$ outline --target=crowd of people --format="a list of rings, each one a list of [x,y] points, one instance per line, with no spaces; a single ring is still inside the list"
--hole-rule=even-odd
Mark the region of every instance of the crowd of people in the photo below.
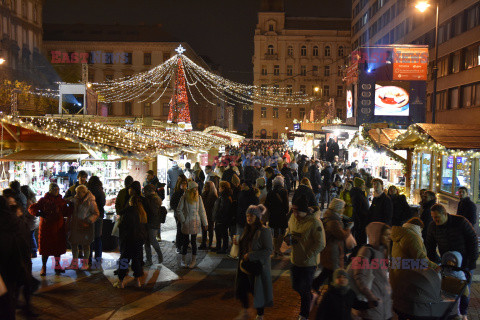
[[[331,140],[318,160],[289,150],[283,143],[250,140],[237,147],[227,147],[225,155],[216,157],[214,162],[203,170],[199,163],[186,163],[184,170],[175,162],[167,173],[167,184],[160,183],[153,171],[149,171],[143,185],[129,176],[125,180],[125,187],[117,195],[115,207],[118,218],[112,234],[119,236],[118,282],[114,285],[123,289],[126,275],[132,269],[136,285],[140,287],[143,268],[153,265],[151,246],[155,249],[157,263],[163,263],[163,256],[159,243],[161,226],[167,214],[163,201],[167,196],[177,224],[176,246],[179,267],[196,268],[199,249],[239,258],[235,281],[235,293],[242,307],[237,319],[248,319],[249,295],[253,295],[253,305],[257,312],[257,319],[263,319],[266,308],[272,306],[274,302],[270,260],[290,256],[292,288],[298,293],[301,301],[298,319],[351,319],[352,313],[363,319],[392,319],[394,310],[403,320],[409,316],[397,308],[398,302],[405,297],[406,284],[412,270],[392,269],[391,260],[396,259],[419,259],[425,262],[414,271],[439,273],[442,258],[450,257],[459,272],[473,273],[478,255],[477,240],[473,226],[477,223],[476,205],[469,199],[467,188],[459,188],[460,201],[456,215],[450,214],[436,200],[434,191],[422,190],[420,210],[413,210],[395,186],[386,187],[381,179],[375,178],[355,162],[348,164],[338,158],[338,149]],[[71,269],[86,269],[102,263],[102,226],[105,202],[105,196],[100,178],[79,171],[77,181],[62,198],[57,184],[52,183],[48,193],[37,201],[29,188],[13,181],[1,196],[0,239],[8,246],[0,246],[0,273],[9,291],[0,300],[0,310],[15,315],[15,305],[21,288],[24,294],[27,312],[32,312],[28,301],[39,284],[31,273],[31,258],[36,256],[35,228],[39,228],[39,253],[42,257],[41,276],[46,276],[48,257],[53,256],[55,274],[65,272],[60,262],[69,245],[72,251]],[[461,295],[458,313],[466,320],[469,301],[468,295]],[[438,277],[431,277],[431,282],[440,281]],[[196,242],[201,234],[200,247]]]

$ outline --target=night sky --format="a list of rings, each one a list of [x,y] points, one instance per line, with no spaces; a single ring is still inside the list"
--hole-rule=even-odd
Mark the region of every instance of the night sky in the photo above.
[[[44,9],[44,23],[125,24],[161,24],[165,30],[180,41],[187,42],[199,55],[208,57],[214,63],[220,65],[223,76],[235,81],[246,83],[251,83],[253,79],[252,72],[253,41],[254,31],[257,21],[257,13],[260,7],[260,0],[84,0],[80,1],[66,0],[47,0]],[[285,0],[285,9],[288,16],[337,17],[349,18],[351,9],[351,0]]]

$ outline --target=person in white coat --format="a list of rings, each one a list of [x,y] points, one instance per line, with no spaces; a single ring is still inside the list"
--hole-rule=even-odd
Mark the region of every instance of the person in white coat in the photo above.
[[[202,199],[199,195],[198,190],[198,184],[192,181],[189,181],[186,191],[180,200],[177,209],[177,217],[181,225],[182,238],[182,244],[181,251],[182,257],[181,264],[182,268],[187,266],[186,260],[186,256],[189,243],[192,245],[192,258],[188,267],[193,269],[196,265],[197,244],[196,241],[198,233],[201,233],[202,229],[207,230],[208,226],[208,222]]]

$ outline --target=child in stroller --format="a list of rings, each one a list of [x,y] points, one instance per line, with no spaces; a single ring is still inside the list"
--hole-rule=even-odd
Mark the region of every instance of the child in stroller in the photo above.
[[[468,284],[470,280],[470,273],[466,272],[460,268],[462,256],[457,252],[447,252],[442,257],[442,266],[441,277],[435,271],[430,269],[422,270],[412,270],[408,271],[408,276],[402,278],[401,285],[395,288],[391,285],[394,292],[393,299],[393,305],[399,320],[430,320],[461,319],[458,315],[458,304],[460,296],[468,289]],[[407,291],[408,295],[400,294]]]

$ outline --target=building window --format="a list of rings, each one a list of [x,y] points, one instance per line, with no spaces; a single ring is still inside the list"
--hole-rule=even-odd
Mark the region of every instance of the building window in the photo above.
[[[273,88],[273,94],[276,95],[279,93],[279,85],[274,85]]]
[[[26,0],[22,0],[21,5],[22,15],[23,17],[27,17],[27,5]]]
[[[151,63],[151,53],[144,53],[144,65],[151,65],[152,61]]]
[[[441,110],[446,109],[446,96],[447,92],[446,90],[442,90],[444,91],[437,92],[436,105],[436,110]],[[427,106],[430,107],[431,103]],[[429,111],[431,111],[430,109]]]
[[[278,118],[279,116],[278,112],[278,108],[276,107],[274,107],[273,110],[273,118]]]
[[[162,106],[162,112],[163,116],[168,116],[170,108],[169,103],[163,103]]]
[[[300,91],[302,94],[306,94],[306,86],[304,85],[300,85]]]
[[[293,46],[288,46],[287,51],[287,55],[293,57],[294,53],[293,48]]]
[[[124,105],[124,114],[127,116],[131,116],[133,111],[132,108],[132,103],[130,102],[125,102]]]
[[[338,109],[337,107],[336,112],[336,117],[341,119],[342,117],[343,119],[343,114],[342,109]]]
[[[170,53],[168,52],[163,52],[163,60],[164,62],[170,59]]]
[[[465,70],[475,67],[479,65],[480,65],[479,57],[480,53],[480,44],[476,44],[476,45],[468,47],[465,52]]]
[[[33,20],[36,24],[38,21],[38,17],[37,6],[36,4],[33,8]]]
[[[338,55],[339,57],[343,57],[344,55],[344,48],[343,46],[339,46],[338,51]]]
[[[261,75],[262,74],[263,75],[267,75],[268,74],[267,71],[267,67],[264,65],[262,65]]]
[[[330,76],[330,66],[325,66],[324,69],[324,76]]]
[[[330,95],[329,89],[329,85],[324,85],[323,90],[323,96],[325,97],[329,97]]]
[[[331,53],[330,48],[330,46],[326,46],[324,52],[325,50],[325,54],[323,54],[327,57],[330,57]]]
[[[124,63],[130,65],[133,64],[133,55],[130,51],[129,53],[126,53],[126,63]]]
[[[272,55],[274,54],[274,47],[273,45],[269,45],[267,50],[267,54]]]
[[[473,85],[466,85],[468,86],[463,86],[461,87],[462,103],[461,107],[471,107],[472,105],[473,100],[472,97],[472,89]]]
[[[449,89],[449,109],[455,109],[459,107],[459,89],[457,88],[451,88],[453,89]]]
[[[445,57],[440,59],[439,60],[437,65],[438,69],[438,77],[442,77],[448,75],[448,57]]]
[[[292,108],[286,108],[286,118],[289,119],[292,117]]]
[[[274,25],[273,24],[269,24],[269,31],[274,31]]]
[[[275,76],[278,76],[279,74],[279,65],[274,65],[274,72],[273,72]]]
[[[261,85],[261,95],[266,95],[267,91],[267,86],[265,85]]]
[[[145,116],[149,116],[153,115],[151,113],[151,103],[144,103],[144,107],[143,114]]]
[[[337,86],[337,95],[338,97],[342,97],[343,95],[343,86]]]
[[[480,24],[480,7],[477,2],[477,4],[467,9],[467,15],[466,19],[467,19],[466,24],[467,30],[469,30]]]
[[[342,75],[343,77],[342,67],[343,66],[337,66],[337,76],[341,77]]]
[[[292,65],[288,65],[287,68],[287,76],[292,76],[293,74],[293,69]]]
[[[305,108],[300,108],[299,111],[299,116],[300,120],[304,120],[303,119],[305,116]]]
[[[261,118],[266,118],[267,114],[266,107],[261,107]]]
[[[312,67],[312,74],[315,76],[317,76],[318,69],[318,65],[317,67],[316,65]]]
[[[286,94],[289,96],[291,96],[293,92],[293,88],[292,85],[287,85],[286,90]]]
[[[106,82],[111,81],[113,81],[114,76],[110,74],[106,74],[108,75],[105,75],[105,80]]]
[[[460,52],[455,52],[452,57],[451,68],[451,73],[458,73],[460,70]]]
[[[307,54],[307,50],[306,46],[302,46],[301,49],[301,56],[306,56]]]
[[[318,46],[314,46],[313,49],[313,56],[318,56],[319,50],[318,51]]]
[[[306,66],[302,65],[301,68],[301,76],[306,76]]]

